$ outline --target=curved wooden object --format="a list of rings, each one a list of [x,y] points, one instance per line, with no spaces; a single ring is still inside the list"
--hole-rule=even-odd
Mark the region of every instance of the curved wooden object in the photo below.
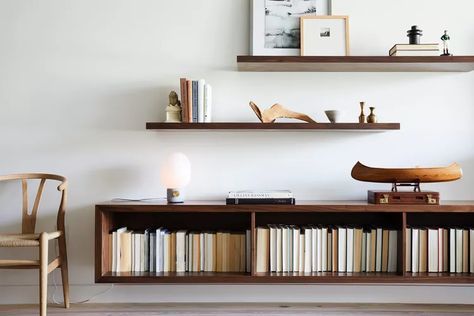
[[[291,111],[285,108],[281,105],[277,103],[262,112],[259,108],[254,102],[250,101],[249,105],[253,110],[262,123],[273,123],[278,118],[289,118],[301,120],[310,123],[318,123],[307,115],[300,113]]]
[[[446,167],[422,168],[374,168],[366,166],[359,162],[357,162],[352,169],[351,176],[355,179],[360,181],[384,183],[419,183],[440,182],[444,182],[457,180],[462,177],[462,169],[456,162]]]

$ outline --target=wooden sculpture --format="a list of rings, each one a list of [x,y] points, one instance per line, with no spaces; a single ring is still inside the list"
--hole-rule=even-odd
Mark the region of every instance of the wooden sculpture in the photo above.
[[[262,112],[259,108],[254,102],[250,101],[249,105],[253,110],[262,123],[273,123],[276,119],[281,118],[289,118],[301,120],[310,123],[318,123],[307,115],[289,110],[285,108],[281,105],[277,103]]]

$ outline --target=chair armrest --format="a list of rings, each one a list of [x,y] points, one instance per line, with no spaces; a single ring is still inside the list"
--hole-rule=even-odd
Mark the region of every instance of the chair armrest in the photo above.
[[[61,231],[56,231],[54,232],[48,232],[47,235],[47,239],[50,240],[55,239],[61,236],[62,234],[63,236],[63,232]]]

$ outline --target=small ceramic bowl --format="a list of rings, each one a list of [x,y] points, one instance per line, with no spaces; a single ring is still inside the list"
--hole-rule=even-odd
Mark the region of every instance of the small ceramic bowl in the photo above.
[[[340,118],[341,112],[337,110],[326,110],[325,113],[331,123],[335,123],[339,122]]]

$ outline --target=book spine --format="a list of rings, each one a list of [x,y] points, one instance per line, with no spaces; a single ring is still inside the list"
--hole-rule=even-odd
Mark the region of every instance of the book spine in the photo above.
[[[205,81],[204,79],[200,79],[199,81],[198,79],[198,90],[197,94],[198,100],[198,121],[199,123],[203,123],[204,121],[204,91]]]
[[[187,114],[188,116],[187,110],[188,112],[187,101],[187,93],[186,78],[180,78],[180,87],[181,101],[181,105],[182,113],[181,111],[182,116],[181,120],[182,122],[186,122],[188,121]]]
[[[204,122],[208,123],[213,121],[212,120],[212,86],[208,84],[205,84],[204,93]]]
[[[289,205],[294,205],[295,203],[295,199],[247,199],[231,198],[227,198],[226,200],[226,204],[231,205],[235,205],[244,204],[248,205],[255,204],[268,204]]]
[[[192,81],[192,110],[193,116],[192,121],[195,123],[199,122],[198,121],[198,81]]]
[[[188,123],[192,123],[193,121],[193,114],[194,116],[193,107],[193,96],[192,81],[190,80],[186,80],[187,96],[187,105],[186,103],[187,109],[187,121]]]

